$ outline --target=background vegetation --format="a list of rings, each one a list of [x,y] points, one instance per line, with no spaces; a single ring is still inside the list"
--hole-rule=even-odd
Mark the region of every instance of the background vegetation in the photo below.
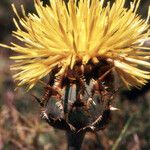
[[[40,108],[38,104],[30,94],[40,95],[42,91],[40,87],[34,89],[28,93],[26,93],[25,88],[20,88],[14,92],[15,84],[12,79],[12,72],[10,72],[10,66],[13,62],[9,60],[9,56],[14,54],[11,51],[1,48],[0,53],[0,150],[56,150],[54,149],[61,150],[66,149],[66,141],[65,136],[63,131],[57,130],[49,126],[40,119]],[[109,150],[113,148],[120,150],[149,150],[150,146],[150,102],[150,84],[148,84],[140,90],[133,90],[129,92],[124,89],[123,88],[120,92],[118,96],[117,94],[115,103],[116,107],[120,108],[120,111],[114,112],[111,123],[110,123],[108,128],[103,131],[96,134],[89,133],[87,134],[83,144],[84,150],[88,150],[92,149],[96,150],[101,149]],[[14,14],[11,7],[11,3],[14,3],[19,11],[20,13],[20,5],[23,4],[27,11],[34,12],[33,0],[0,0],[0,43],[8,44],[13,41],[17,41],[11,35],[12,30],[15,30],[12,20]],[[143,15],[141,16],[146,18],[148,7],[150,4],[150,0],[141,0],[141,4],[140,6],[139,13]],[[127,7],[129,4],[129,0],[127,0]],[[47,4],[48,0],[43,1]]]

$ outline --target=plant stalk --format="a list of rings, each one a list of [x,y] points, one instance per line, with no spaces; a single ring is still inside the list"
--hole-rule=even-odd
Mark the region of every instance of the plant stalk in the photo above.
[[[81,150],[82,144],[85,134],[85,132],[77,133],[70,132],[66,132],[67,139],[68,145],[68,150]]]
[[[118,147],[121,141],[124,137],[128,128],[134,117],[134,115],[130,117],[122,130],[118,138],[112,148],[112,150],[117,150]]]

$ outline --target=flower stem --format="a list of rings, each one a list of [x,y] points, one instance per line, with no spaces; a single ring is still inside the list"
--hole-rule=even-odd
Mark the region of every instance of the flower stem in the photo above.
[[[66,132],[68,144],[68,150],[81,150],[82,144],[85,134],[85,132],[77,133],[70,132]]]

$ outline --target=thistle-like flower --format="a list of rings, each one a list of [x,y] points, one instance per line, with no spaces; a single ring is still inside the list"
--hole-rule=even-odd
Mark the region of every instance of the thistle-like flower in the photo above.
[[[18,85],[21,86],[25,84],[29,85],[30,90],[37,82],[50,73],[53,68],[57,66],[61,68],[57,74],[57,75],[61,75],[68,69],[72,69],[77,61],[81,60],[83,65],[86,65],[90,60],[94,63],[101,62],[101,58],[105,60],[114,67],[114,69],[127,87],[134,86],[138,87],[146,83],[146,80],[150,78],[149,72],[145,69],[150,67],[149,59],[150,49],[149,47],[144,46],[144,42],[150,38],[149,25],[148,23],[150,15],[150,10],[146,20],[143,19],[136,13],[139,6],[140,0],[135,0],[130,3],[130,8],[124,8],[125,0],[116,0],[112,6],[111,6],[109,1],[106,7],[103,6],[104,0],[80,0],[77,5],[77,0],[70,0],[67,4],[62,0],[50,0],[50,6],[44,6],[40,0],[35,0],[36,14],[26,14],[23,7],[22,7],[23,18],[20,17],[17,12],[14,5],[12,5],[17,18],[14,20],[17,30],[13,32],[13,36],[20,40],[24,44],[21,46],[13,42],[11,46],[5,46],[17,53],[17,56],[10,57],[16,62],[10,69],[18,71],[14,76],[14,80],[18,81]]]

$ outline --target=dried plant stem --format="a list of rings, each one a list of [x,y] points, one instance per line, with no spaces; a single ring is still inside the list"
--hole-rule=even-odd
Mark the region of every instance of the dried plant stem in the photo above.
[[[117,150],[117,148],[119,144],[125,135],[126,132],[128,128],[134,117],[133,114],[128,120],[126,123],[119,136],[112,148],[112,150]]]

